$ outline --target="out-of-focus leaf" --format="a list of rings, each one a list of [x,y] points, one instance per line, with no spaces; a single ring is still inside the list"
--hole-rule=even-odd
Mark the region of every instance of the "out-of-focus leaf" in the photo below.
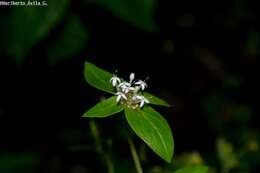
[[[60,62],[68,59],[71,58],[80,51],[83,47],[88,38],[88,34],[84,27],[81,24],[80,19],[75,16],[71,16],[68,20],[62,32],[59,36],[57,40],[50,45],[48,51],[48,60],[50,65],[54,65]]]
[[[152,167],[151,168],[149,172],[150,173],[172,173],[170,171],[164,170],[164,168],[160,166],[157,165]]]
[[[219,130],[222,130],[224,125],[224,121],[222,112],[221,112],[223,105],[228,103],[230,101],[229,98],[227,98],[220,93],[212,93],[206,97],[205,98],[202,103],[203,108],[205,112],[208,117],[208,121],[211,123],[211,127],[215,128]]]
[[[253,55],[256,55],[260,53],[259,51],[260,43],[260,32],[253,31],[251,32],[250,33],[248,37],[247,44],[247,46],[246,44],[247,50],[248,52]]]
[[[226,76],[224,82],[224,87],[227,88],[239,88],[241,86],[242,80],[240,76],[236,75],[228,75],[230,76]]]
[[[1,30],[0,35],[1,40],[0,43],[0,55],[3,56],[3,54],[6,54],[6,49],[8,49],[9,45],[9,38],[7,33],[8,33],[9,28],[7,27],[10,21],[9,17],[8,15],[4,13],[0,13],[0,18],[1,18],[0,22],[0,26]]]
[[[233,7],[231,11],[232,11],[233,15],[239,17],[241,20],[241,18],[250,17],[250,12],[248,8],[247,7],[247,6],[244,1],[236,0],[237,1],[233,1]]]
[[[248,122],[250,119],[253,113],[252,112],[251,108],[249,106],[243,105],[236,105],[235,104],[233,113],[234,115],[234,121],[236,121],[242,124],[243,122],[243,124]]]
[[[105,91],[114,94],[114,89],[112,85],[110,84],[110,80],[113,75],[110,73],[98,67],[91,63],[87,62],[85,62],[84,71],[84,75],[87,82],[94,87],[103,91]]]
[[[222,138],[219,138],[217,141],[217,153],[220,161],[223,168],[221,168],[227,172],[229,172],[229,170],[234,168],[238,166],[239,165],[239,161],[237,159],[233,149],[233,145]]]
[[[145,92],[142,94],[149,100],[150,104],[158,105],[168,107],[170,107],[170,105],[165,101],[149,93]]]
[[[100,5],[104,8],[110,11],[116,16],[122,19],[123,19],[133,25],[142,29],[150,32],[154,32],[158,30],[154,20],[155,10],[156,4],[156,0],[104,0],[85,0],[86,2],[90,2],[95,3]]]
[[[236,103],[228,97],[220,93],[213,93],[208,96],[207,96],[203,102],[203,107],[205,112],[208,117],[208,121],[211,123],[211,127],[213,127],[219,130],[223,130],[224,128],[223,127],[226,123],[231,122],[235,122],[241,124],[246,124],[250,119],[252,115],[252,111],[250,107],[251,106]]]
[[[114,161],[115,159],[114,163],[121,163],[119,164],[114,164],[115,169],[115,173],[132,173],[136,171],[134,166],[133,166],[131,161],[128,160],[130,159],[123,159],[122,157],[114,156]]]
[[[62,17],[63,17],[66,10],[69,4],[69,0],[53,0],[48,2],[48,6],[42,6],[20,7],[22,6],[12,8],[11,14],[10,27],[9,34],[10,38],[7,38],[9,43],[8,52],[9,56],[12,57],[17,64],[21,64],[23,63],[27,53],[29,52],[31,48],[48,34],[50,30],[54,28]]]
[[[166,120],[157,112],[152,108],[148,106],[146,106],[141,109],[137,109],[135,110],[127,108],[125,109],[125,113],[127,121],[130,126],[133,130],[151,149],[162,158],[166,161],[169,162],[171,161],[173,155],[174,145],[173,137],[171,131],[171,130]]]
[[[114,114],[119,112],[123,110],[123,107],[119,105],[118,104],[116,101],[116,96],[114,96],[102,101],[97,104],[89,110],[82,116],[85,117],[95,117],[100,118],[107,117]]]
[[[200,153],[196,151],[192,151],[194,152],[185,152],[176,156],[174,159],[174,165],[178,167],[183,167],[184,165],[188,167],[194,166],[198,166],[199,164],[199,166],[203,165],[204,161]]]
[[[194,166],[192,167],[186,167],[178,170],[173,173],[207,173],[208,169],[208,167],[204,166]]]
[[[19,173],[23,172],[30,173],[34,173],[38,170],[37,169],[40,159],[36,154],[26,153],[23,154],[19,153],[0,153],[0,172],[3,173]]]

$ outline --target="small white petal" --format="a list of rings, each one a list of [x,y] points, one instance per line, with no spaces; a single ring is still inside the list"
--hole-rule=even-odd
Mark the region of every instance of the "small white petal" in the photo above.
[[[143,99],[140,103],[140,107],[143,107],[144,106],[144,102]]]
[[[116,86],[116,80],[113,80],[112,82],[112,86]]]
[[[136,95],[136,99],[141,100],[142,100],[142,96],[138,95]]]
[[[133,102],[134,101],[138,100],[137,99],[135,95],[132,97]]]
[[[123,99],[127,100],[127,97],[123,94],[121,95]]]
[[[130,83],[132,83],[133,79],[134,81],[135,76],[134,72],[133,74],[132,72],[130,75]]]
[[[126,87],[122,86],[121,89],[125,94],[126,92]]]
[[[129,91],[128,87],[125,87],[124,89],[124,93],[128,93]]]
[[[125,94],[121,92],[118,92],[114,95],[117,95],[117,100],[116,98],[117,102],[121,100],[122,98],[126,100],[127,100],[127,98]]]
[[[121,80],[119,80],[121,79],[116,76],[114,74],[113,76],[110,80],[110,82],[113,84],[111,85],[115,87],[117,84],[118,82],[119,84]]]
[[[128,93],[130,91],[134,91],[136,89],[132,87],[126,87],[125,89],[125,93]]]
[[[116,99],[116,102],[119,102],[121,97],[119,94]]]
[[[121,95],[123,93],[120,92],[118,92],[114,95]]]
[[[121,82],[119,85],[119,87],[130,87],[132,85],[130,83],[126,82]]]
[[[140,85],[141,83],[140,79],[137,83],[136,81],[135,84]]]
[[[135,84],[140,86],[143,91],[147,86],[147,85],[144,81],[140,80],[137,82],[135,82]]]

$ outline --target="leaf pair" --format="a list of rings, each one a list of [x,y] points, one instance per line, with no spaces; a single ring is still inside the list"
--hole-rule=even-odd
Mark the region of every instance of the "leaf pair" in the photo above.
[[[94,117],[98,118],[107,117],[116,113],[118,113],[124,110],[125,115],[128,123],[135,133],[156,153],[162,158],[168,162],[170,162],[173,154],[174,147],[174,143],[172,135],[171,130],[166,120],[156,111],[152,107],[145,105],[141,110],[140,108],[134,109],[128,108],[128,107],[116,102],[116,95],[109,98],[100,102],[93,107],[89,110],[82,116],[87,117]],[[114,89],[109,82],[113,75],[107,71],[103,70],[92,64],[86,61],[84,71],[84,75],[87,82],[94,87],[103,91],[113,94],[115,93]],[[144,92],[143,95],[149,99],[150,104],[159,105],[168,107],[170,106],[167,102],[149,93]]]
[[[114,88],[109,82],[111,78],[113,75],[110,73],[88,62],[86,62],[84,68],[84,76],[86,81],[92,86],[100,90],[113,94],[115,93]],[[142,94],[147,98],[149,99],[150,103],[151,104],[163,106],[167,107],[171,107],[170,106],[168,103],[161,99],[149,93],[145,92]]]

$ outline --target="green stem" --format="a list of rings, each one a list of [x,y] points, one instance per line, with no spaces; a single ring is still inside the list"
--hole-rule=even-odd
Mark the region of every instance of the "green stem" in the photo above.
[[[106,166],[107,164],[108,173],[114,173],[115,171],[114,170],[114,166],[112,161],[109,155],[107,153],[105,156]]]
[[[91,132],[95,140],[96,145],[97,147],[97,151],[101,158],[104,158],[107,168],[108,173],[112,173],[116,172],[114,170],[114,166],[109,154],[104,151],[103,148],[100,138],[100,137],[99,133],[98,128],[94,120],[91,120],[89,123]]]
[[[134,144],[131,138],[129,136],[128,138],[128,143],[131,151],[132,157],[134,161],[135,166],[137,171],[137,173],[143,173],[143,172],[139,158]]]

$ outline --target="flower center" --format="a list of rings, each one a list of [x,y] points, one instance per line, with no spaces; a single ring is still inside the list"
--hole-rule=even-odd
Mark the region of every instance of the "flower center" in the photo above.
[[[112,84],[112,86],[116,88],[117,92],[115,95],[117,96],[117,97],[116,101],[125,106],[129,108],[135,109],[143,107],[145,103],[149,103],[148,99],[145,98],[140,91],[140,90],[144,90],[147,86],[147,85],[144,81],[140,80],[137,82],[133,82],[134,80],[134,73],[131,73],[130,76],[130,80],[131,81],[127,82],[120,78],[114,75],[113,76],[110,80],[110,81]]]

